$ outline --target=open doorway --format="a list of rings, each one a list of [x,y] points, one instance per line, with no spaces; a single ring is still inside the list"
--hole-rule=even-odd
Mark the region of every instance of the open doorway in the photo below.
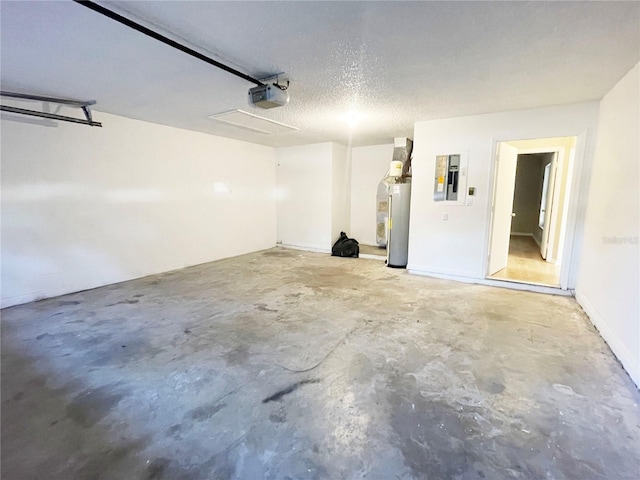
[[[507,142],[498,143],[496,164],[487,278],[556,287],[560,287],[563,250],[566,233],[567,214],[570,195],[570,188],[576,137],[557,138]]]

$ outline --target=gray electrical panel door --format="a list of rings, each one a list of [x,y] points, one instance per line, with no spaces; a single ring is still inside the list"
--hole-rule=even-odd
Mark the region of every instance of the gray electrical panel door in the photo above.
[[[434,201],[457,201],[460,181],[460,154],[453,154],[451,155],[440,155],[436,156],[436,167],[434,185]]]

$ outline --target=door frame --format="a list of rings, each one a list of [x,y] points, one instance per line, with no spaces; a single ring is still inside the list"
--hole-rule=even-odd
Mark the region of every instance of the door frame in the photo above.
[[[581,233],[582,226],[578,225],[579,207],[588,190],[588,183],[590,176],[586,174],[585,166],[591,159],[586,155],[589,138],[588,134],[589,130],[587,129],[577,133],[554,134],[546,136],[533,136],[505,139],[493,137],[491,141],[491,168],[488,185],[489,199],[487,203],[486,211],[484,253],[482,266],[483,278],[488,281],[494,281],[488,277],[489,262],[488,258],[493,226],[493,219],[492,206],[495,194],[497,167],[497,156],[499,152],[499,143],[551,138],[576,137],[573,160],[568,177],[571,179],[570,186],[570,193],[565,221],[565,234],[562,243],[563,259],[560,272],[560,290],[574,290],[579,262]],[[507,285],[515,283],[521,283],[529,285],[537,285],[524,282],[505,281],[501,284]],[[541,150],[539,149],[521,149],[523,153],[538,153],[528,150]],[[546,147],[547,151],[556,149],[561,147]],[[555,289],[559,287],[543,287]],[[520,148],[517,153],[521,153]]]

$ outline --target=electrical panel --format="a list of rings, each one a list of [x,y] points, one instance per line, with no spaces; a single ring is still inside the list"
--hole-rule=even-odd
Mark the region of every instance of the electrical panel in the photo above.
[[[459,192],[460,182],[461,164],[460,160],[461,154],[452,154],[450,155],[440,155],[436,156],[436,164],[434,186],[434,201],[457,201]]]

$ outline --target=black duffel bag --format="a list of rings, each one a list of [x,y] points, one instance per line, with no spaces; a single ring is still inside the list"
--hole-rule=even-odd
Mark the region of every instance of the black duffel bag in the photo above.
[[[359,244],[357,240],[348,237],[345,232],[341,232],[340,237],[335,243],[332,248],[332,256],[348,257],[352,257],[359,258]]]

